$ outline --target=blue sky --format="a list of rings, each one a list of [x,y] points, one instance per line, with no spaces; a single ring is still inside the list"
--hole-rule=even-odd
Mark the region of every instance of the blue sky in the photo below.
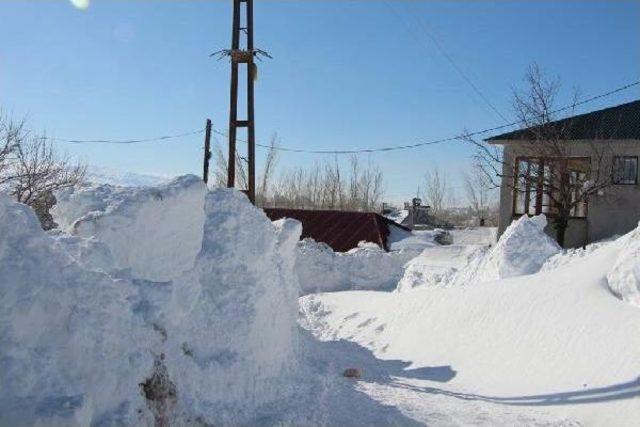
[[[511,119],[510,96],[533,60],[551,74],[561,77],[567,98],[575,85],[588,97],[640,79],[640,2],[562,2],[276,1],[255,1],[255,45],[270,52],[274,58],[259,64],[260,74],[256,89],[257,140],[264,143],[276,131],[283,146],[307,149],[342,149],[405,144],[451,136],[460,132],[500,125],[505,122],[472,90],[433,42],[432,36],[501,113]],[[0,107],[15,116],[28,115],[30,127],[60,138],[95,139],[143,138],[183,132],[202,127],[207,116],[224,132],[228,118],[229,63],[208,58],[209,53],[230,45],[231,1],[92,1],[86,10],[77,10],[66,0],[36,1],[0,1]],[[130,145],[63,145],[67,152],[91,164],[140,173],[173,174],[201,171],[201,135],[166,142]],[[471,148],[455,142],[413,150],[370,155],[384,170],[388,200],[398,201],[412,197],[427,170],[438,166],[459,186],[461,173],[470,163]],[[583,112],[640,98],[639,87],[584,106]],[[298,165],[309,165],[323,157],[289,153],[280,157],[279,170]]]

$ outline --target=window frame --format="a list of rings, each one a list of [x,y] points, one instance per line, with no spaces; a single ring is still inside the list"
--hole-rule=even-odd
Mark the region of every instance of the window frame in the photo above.
[[[533,200],[534,204],[535,213],[530,213],[530,208],[529,197],[531,189],[527,188],[521,192],[518,190],[519,170],[521,161],[527,161],[529,171],[531,162],[537,162],[538,166],[543,168],[552,167],[553,162],[575,160],[586,160],[591,170],[591,157],[587,156],[573,156],[561,157],[551,156],[547,157],[543,156],[533,156],[521,155],[515,157],[513,167],[512,215],[515,218],[525,215],[531,216],[544,213],[546,217],[555,217],[554,213],[550,211],[550,206],[544,204],[544,198],[543,179],[539,178],[534,191],[537,199]],[[572,213],[577,210],[577,206],[572,209],[572,212],[568,219],[587,220],[589,212],[589,203],[584,203],[584,216],[576,216]],[[526,195],[524,212],[517,212],[517,206],[519,194],[517,193],[522,193],[522,195]],[[546,206],[548,211],[544,212]]]
[[[616,155],[612,157],[612,184],[621,186],[628,185],[632,185],[630,186],[638,185],[638,174],[639,176],[638,159],[639,157],[636,155]],[[631,159],[635,160],[635,173],[634,182],[618,182],[616,179],[616,159]]]

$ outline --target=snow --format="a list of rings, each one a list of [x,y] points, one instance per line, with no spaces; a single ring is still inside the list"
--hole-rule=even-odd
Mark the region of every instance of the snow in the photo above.
[[[334,252],[328,245],[309,239],[305,239],[298,243],[298,249],[295,269],[300,285],[300,291],[302,295],[315,292],[354,289],[365,289],[392,290],[402,276],[403,265],[415,255],[413,250],[400,250],[392,252],[386,252],[374,244],[364,244],[345,253]]]
[[[392,226],[389,238],[390,252],[386,252],[374,243],[361,242],[358,247],[344,253],[335,252],[327,245],[308,238],[298,243],[298,250],[296,256],[295,269],[300,285],[301,296],[309,293],[348,290],[393,290],[402,277],[404,266],[408,261],[415,257],[425,248],[438,246],[433,240],[434,233],[430,231],[409,232]]]
[[[66,426],[121,425],[370,425],[377,422],[411,425],[410,419],[357,390],[353,382],[340,376],[354,354],[344,351],[345,346],[319,342],[297,325],[299,283],[294,269],[301,224],[290,219],[271,223],[262,211],[254,208],[242,193],[232,190],[214,190],[196,198],[195,180],[184,176],[165,186],[143,190],[98,186],[69,192],[60,207],[72,236],[62,230],[44,233],[30,207],[1,198],[0,203],[0,368],[0,425]],[[154,263],[122,268],[118,252],[131,251],[112,238],[115,230],[132,238],[137,233],[139,249],[166,253],[176,242],[155,233],[140,235],[142,217],[148,218],[149,226],[178,221],[187,235],[192,232],[192,222],[167,206],[156,204],[155,193],[184,204],[181,212],[205,217],[196,238],[199,248],[193,260],[183,259],[187,265],[177,265],[172,280],[155,281],[147,280],[159,271]],[[91,237],[78,232],[90,218],[97,218]]]
[[[492,245],[496,243],[497,237],[497,227],[467,227],[463,228],[455,228],[449,231],[453,237],[453,244],[460,245]]]
[[[412,419],[430,425],[560,425],[633,426],[640,415],[640,357],[640,311],[634,306],[615,297],[606,285],[616,288],[619,279],[626,284],[637,284],[637,233],[605,244],[553,269],[535,272],[547,258],[560,250],[540,235],[543,224],[540,218],[530,221],[519,220],[484,257],[481,266],[491,262],[490,268],[478,268],[466,286],[421,286],[402,292],[351,291],[310,295],[301,298],[301,324],[317,338],[326,341],[347,340],[372,352],[372,357],[357,364],[365,373],[359,385],[360,390],[382,403],[393,406]],[[455,253],[452,262],[463,264]],[[446,256],[441,256],[442,267],[446,267]]]
[[[640,307],[640,224],[636,229],[624,236],[621,240],[622,249],[618,258],[612,269],[607,274],[607,278],[608,286],[614,294],[633,305]]]
[[[486,253],[487,247],[476,245],[448,245],[446,246],[435,246],[424,250],[416,257],[410,260],[404,267],[404,273],[396,289],[399,292],[404,292],[419,286],[448,286],[452,284],[457,273],[462,270],[477,258],[482,256]]]
[[[167,356],[167,367],[176,385],[180,410],[197,417],[215,413],[216,421],[226,424],[243,424],[258,412],[259,408],[280,399],[291,398],[291,376],[297,371],[295,349],[297,338],[297,285],[289,258],[293,259],[294,243],[302,232],[299,222],[284,222],[275,227],[262,212],[252,207],[242,193],[231,190],[217,190],[208,194],[205,207],[207,217],[204,227],[204,238],[194,268],[175,282],[170,312],[176,315],[170,320]]]
[[[200,248],[204,219],[203,201],[207,190],[201,179],[192,175],[186,175],[161,186],[142,188],[127,188],[108,185],[90,186],[78,189],[70,188],[56,194],[57,203],[52,210],[53,218],[63,230],[82,237],[95,237],[108,246],[116,260],[118,269],[130,269],[135,277],[155,281],[171,280],[192,267]]]
[[[159,414],[180,425],[198,419],[223,425],[252,424],[265,417],[280,419],[297,388],[294,376],[301,377],[298,331],[296,320],[298,285],[293,269],[294,251],[302,226],[293,220],[274,225],[238,191],[219,190],[208,193],[205,200],[194,196],[194,182],[188,177],[152,191],[133,190],[104,192],[104,187],[82,190],[78,199],[105,204],[99,215],[88,213],[98,220],[97,235],[111,238],[109,224],[123,234],[140,232],[139,218],[146,217],[152,226],[156,215],[181,223],[185,234],[193,232],[190,223],[166,206],[154,204],[153,193],[185,204],[183,213],[206,216],[197,236],[199,250],[192,261],[185,260],[173,281],[154,282],[144,279],[157,273],[156,264],[140,264],[137,269],[119,270],[110,255],[129,248],[101,242],[95,237],[72,236],[59,231],[48,234],[42,231],[34,214],[28,207],[3,198],[0,202],[0,300],[0,357],[3,378],[0,387],[0,425],[15,425],[16,419],[27,425],[150,424]],[[165,402],[168,414],[149,411],[139,385],[158,372],[175,390],[174,400]],[[160,238],[152,233],[145,249],[162,253],[178,242]],[[82,230],[83,215],[70,230]],[[78,206],[73,206],[65,212],[79,212]],[[303,416],[302,408],[289,417]]]
[[[412,250],[418,253],[428,247],[438,246],[438,244],[433,241],[438,232],[431,230],[416,230],[409,232],[399,228],[391,226],[390,229],[390,234],[388,238],[389,247],[391,251]]]
[[[639,287],[640,227],[627,235],[580,250],[563,251],[544,233],[545,217],[522,218],[511,225],[496,244],[491,229],[453,230],[454,245],[435,245],[432,231],[392,235],[393,250],[388,253],[367,242],[346,253],[335,253],[325,245],[309,240],[298,242],[302,224],[291,219],[272,222],[240,192],[227,189],[208,191],[196,176],[184,176],[157,187],[132,188],[98,185],[61,192],[55,214],[61,229],[44,233],[30,207],[0,197],[0,425],[53,426],[127,425],[343,425],[632,426],[640,416],[640,333]],[[343,378],[342,373],[351,367],[361,371],[361,379]]]
[[[104,417],[116,418],[133,425],[137,409],[144,406],[137,384],[148,374],[150,357],[145,350],[149,338],[129,308],[127,300],[135,292],[131,285],[100,272],[83,268],[57,242],[42,231],[35,215],[28,207],[0,196],[0,353],[2,379],[0,386],[0,425],[15,425],[16,420],[36,424],[87,425]],[[20,408],[38,411],[25,414]],[[23,405],[26,398],[31,405]]]
[[[493,245],[495,237],[495,228],[479,228],[458,229],[453,232],[454,245],[428,247],[405,265],[403,277],[398,283],[396,291],[405,292],[420,286],[459,286],[484,282],[534,273],[538,271],[549,257],[560,252],[560,247],[543,232],[546,222],[544,216],[529,218],[525,216],[510,225],[497,243]]]
[[[538,272],[546,261],[552,256],[561,252],[560,246],[543,231],[546,225],[546,219],[544,215],[531,217],[523,216],[509,225],[496,244],[489,249],[484,256],[478,252],[463,269],[457,272],[453,280],[454,284],[462,285],[472,283],[478,283],[531,274]]]
[[[394,211],[385,215],[385,217],[400,224],[406,219],[410,212],[406,209],[397,209],[399,210],[394,210]]]

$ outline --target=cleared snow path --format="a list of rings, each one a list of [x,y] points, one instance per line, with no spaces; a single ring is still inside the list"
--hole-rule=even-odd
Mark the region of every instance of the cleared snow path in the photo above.
[[[411,369],[411,362],[379,359],[368,349],[354,342],[343,340],[316,343],[318,351],[315,357],[338,374],[348,367],[357,367],[362,373],[362,378],[357,380],[343,379],[342,389],[334,387],[332,392],[340,391],[321,404],[330,416],[325,421],[329,426],[346,425],[392,425],[411,426],[415,425],[448,426],[581,426],[578,422],[560,418],[535,407],[522,408],[516,400],[511,407],[510,402],[501,402],[500,398],[466,393],[448,384],[458,373],[449,366],[435,366]],[[344,419],[346,414],[359,414],[358,417]],[[379,326],[373,330],[383,329]]]

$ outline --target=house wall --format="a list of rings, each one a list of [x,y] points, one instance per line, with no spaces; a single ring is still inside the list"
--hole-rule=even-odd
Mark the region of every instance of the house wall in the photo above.
[[[602,194],[591,197],[588,207],[588,214],[586,219],[571,219],[565,238],[567,247],[575,247],[616,235],[625,234],[637,226],[640,219],[640,185],[614,185],[603,190]],[[513,194],[510,188],[515,158],[519,156],[536,156],[518,141],[504,141],[503,148],[504,159],[502,185],[500,192],[500,216],[498,232],[499,237],[513,220]],[[640,140],[625,140],[623,141],[599,141],[595,144],[607,144],[607,155],[603,164],[606,174],[610,171],[612,157],[617,155],[632,156],[640,156]],[[569,143],[568,152],[570,156],[592,157],[592,172],[597,169],[598,163],[594,157],[594,150],[590,142],[582,141],[573,141]],[[546,231],[554,237],[555,233],[552,227],[548,226]]]

